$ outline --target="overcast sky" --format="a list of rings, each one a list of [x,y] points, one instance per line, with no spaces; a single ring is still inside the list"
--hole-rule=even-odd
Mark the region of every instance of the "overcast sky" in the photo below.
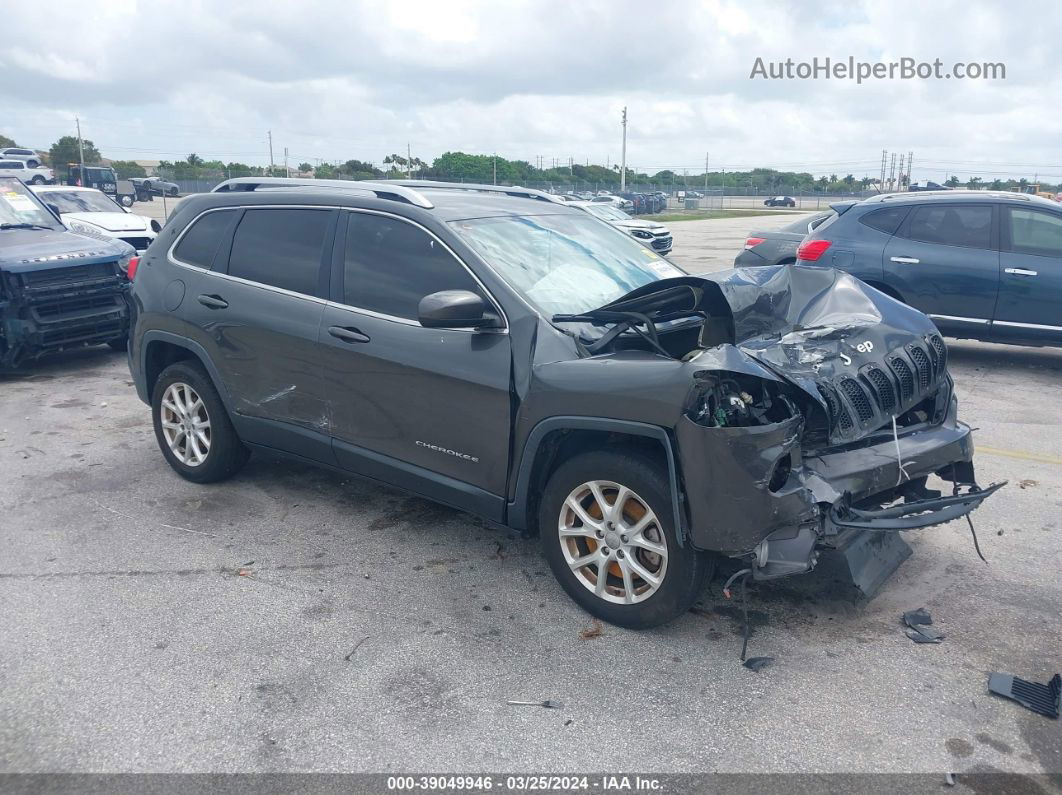
[[[712,170],[761,166],[861,176],[878,174],[882,150],[915,153],[914,179],[1008,175],[1062,179],[1058,109],[1062,103],[1062,2],[908,2],[859,0],[822,4],[767,2],[600,1],[383,2],[241,2],[50,2],[7,4],[0,53],[0,132],[40,149],[74,130],[74,115],[105,156],[117,159],[180,159],[192,151],[207,159],[268,164],[268,129],[278,164],[287,146],[293,162],[358,158],[379,163],[386,154],[407,149],[426,161],[449,149],[515,158],[605,163],[620,157],[620,110],[629,106],[628,163],[640,170],[702,170],[707,152]],[[756,59],[806,61],[814,57],[888,62],[906,56],[922,61],[1005,63],[1005,80],[777,80],[749,79]]]

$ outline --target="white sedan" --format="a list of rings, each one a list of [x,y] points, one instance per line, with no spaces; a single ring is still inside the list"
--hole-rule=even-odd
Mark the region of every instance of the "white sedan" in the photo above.
[[[161,230],[161,226],[158,221],[131,212],[97,189],[71,186],[33,186],[33,190],[45,205],[58,214],[65,226],[73,232],[97,239],[120,239],[131,245],[139,255],[143,253]]]

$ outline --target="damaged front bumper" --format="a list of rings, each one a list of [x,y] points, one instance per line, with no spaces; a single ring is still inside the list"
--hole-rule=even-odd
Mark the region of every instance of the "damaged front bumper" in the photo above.
[[[687,420],[676,431],[685,476],[692,545],[744,560],[757,580],[774,579],[815,569],[822,549],[838,550],[844,575],[869,596],[911,552],[897,532],[943,524],[968,515],[1004,484],[982,489],[975,483],[971,429],[956,419],[956,404],[953,399],[943,422],[894,434],[882,432],[849,445],[812,453],[801,451],[801,417],[764,426],[733,428],[705,427]],[[933,474],[952,483],[955,493],[946,497],[925,488],[928,477]]]

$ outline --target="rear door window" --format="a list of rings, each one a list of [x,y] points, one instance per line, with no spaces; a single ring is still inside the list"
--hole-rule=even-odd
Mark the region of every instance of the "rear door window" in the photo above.
[[[173,257],[183,263],[210,270],[220,244],[227,232],[235,214],[236,210],[222,210],[207,213],[194,221],[181,238],[174,250]]]
[[[990,204],[978,205],[961,205],[933,203],[918,207],[912,212],[905,236],[910,239],[923,242],[954,246],[985,249],[991,248],[992,208]]]
[[[1008,226],[1010,245],[1010,250],[1020,253],[1051,257],[1062,258],[1062,214],[1058,214],[1033,210],[1020,209],[1011,207],[1008,211]]]
[[[245,212],[234,234],[228,269],[228,275],[306,295],[318,295],[325,239],[332,211],[304,209],[270,209],[250,209]]]

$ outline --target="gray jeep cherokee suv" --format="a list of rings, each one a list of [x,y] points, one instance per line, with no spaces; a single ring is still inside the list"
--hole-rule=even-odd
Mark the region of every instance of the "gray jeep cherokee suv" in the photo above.
[[[858,586],[872,591],[910,551],[896,531],[938,524],[966,515],[996,488],[975,485],[970,429],[958,420],[944,344],[928,318],[837,270],[789,266],[690,277],[629,236],[590,216],[528,189],[417,182],[335,183],[244,178],[184,201],[132,272],[135,321],[129,361],[140,398],[150,404],[160,451],[179,475],[200,483],[232,476],[256,448],[349,472],[408,490],[518,530],[538,530],[545,555],[567,594],[591,613],[616,624],[644,628],[673,619],[697,599],[720,555],[738,559],[744,575],[766,579],[812,570],[822,549],[832,549]],[[949,482],[947,496],[926,487],[934,474]]]

